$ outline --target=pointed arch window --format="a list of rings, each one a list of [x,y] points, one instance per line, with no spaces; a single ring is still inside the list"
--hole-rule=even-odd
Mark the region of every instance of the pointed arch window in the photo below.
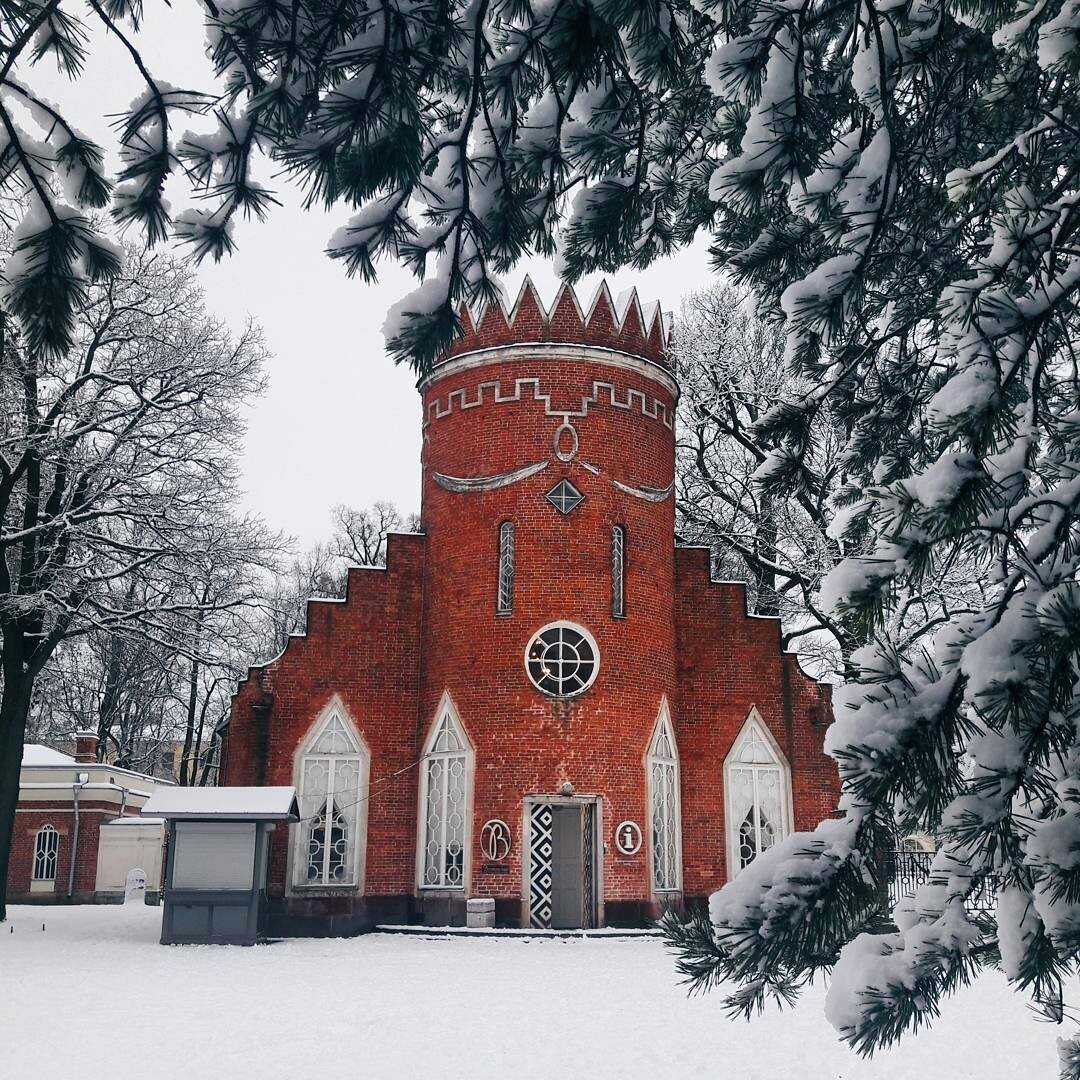
[[[58,844],[59,835],[55,827],[50,824],[45,824],[37,832],[35,838],[32,877],[33,881],[55,881],[57,870]]]
[[[368,792],[369,754],[359,735],[339,708],[334,707],[315,725],[304,746],[298,764],[301,820],[297,828],[297,845],[294,858],[294,884],[310,888],[357,887],[361,886],[366,824],[366,800]]]
[[[727,823],[729,877],[734,877],[763,852],[775,845],[790,832],[791,802],[790,774],[787,762],[756,709],[752,709],[723,766]]]
[[[498,582],[496,613],[500,615],[508,615],[512,613],[513,607],[514,577],[515,573],[514,526],[512,522],[506,521],[500,525],[499,535]]]
[[[675,740],[666,700],[661,707],[647,757],[647,776],[649,792],[652,875],[653,889],[657,892],[676,892],[681,888],[680,800],[679,767]]]
[[[449,697],[444,697],[425,746],[422,764],[419,883],[422,888],[463,889],[466,881],[469,828],[469,804],[472,751]]]
[[[623,526],[617,525],[612,529],[611,550],[611,601],[612,617],[621,618],[626,616],[625,593],[625,573],[626,531]]]

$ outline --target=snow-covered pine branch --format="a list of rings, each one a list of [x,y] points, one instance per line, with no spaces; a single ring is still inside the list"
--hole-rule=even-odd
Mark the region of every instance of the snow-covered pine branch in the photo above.
[[[861,937],[843,951],[830,995],[830,1015],[847,1041],[867,1053],[932,1019],[940,1001],[1001,949],[1009,976],[1050,1009],[1076,964],[1073,810],[1066,777],[1077,745],[1076,475],[1075,253],[1070,242],[1077,194],[1076,82],[1063,71],[1077,44],[1068,16],[1031,8],[1022,26],[945,5],[859,6],[852,13],[810,4],[791,8],[766,5],[720,50],[714,87],[731,102],[756,100],[735,157],[722,164],[712,182],[733,239],[722,241],[728,267],[754,290],[759,312],[783,323],[791,369],[813,383],[802,405],[777,407],[755,430],[775,460],[757,474],[768,492],[811,489],[840,460],[853,513],[834,534],[869,525],[877,543],[865,556],[840,563],[823,582],[822,608],[867,644],[853,654],[828,745],[843,775],[852,869],[874,866],[873,831],[862,828],[867,813],[939,836],[939,863],[890,938]],[[800,945],[817,927],[839,949],[855,927],[806,899],[805,884],[784,877],[789,851],[765,854],[759,876],[770,882],[768,910],[786,912],[791,922],[762,922],[741,875],[714,902],[712,931],[722,946],[738,934],[738,956],[727,945],[713,968],[752,989],[780,979],[789,988],[815,969]],[[986,873],[999,880],[1003,902],[997,931],[970,922],[964,897]],[[815,447],[811,426],[826,409],[848,429],[840,459]],[[808,104],[815,88],[837,83],[849,87],[851,112],[835,108],[827,126]],[[818,153],[813,169],[797,166],[793,140]],[[800,21],[798,46],[776,27]],[[809,859],[816,841],[805,837],[791,845]],[[789,125],[804,104],[807,120],[794,136]],[[1063,1048],[1063,1068],[1077,1057],[1071,1044]]]

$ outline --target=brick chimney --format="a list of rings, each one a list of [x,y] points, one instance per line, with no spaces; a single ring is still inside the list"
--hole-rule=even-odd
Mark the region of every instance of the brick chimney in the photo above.
[[[75,732],[74,740],[75,744],[74,755],[76,763],[95,763],[98,738],[96,731],[86,729],[82,729]]]

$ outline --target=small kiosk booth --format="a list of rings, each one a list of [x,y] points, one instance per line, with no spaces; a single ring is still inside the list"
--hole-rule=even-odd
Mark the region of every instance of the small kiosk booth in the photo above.
[[[278,822],[295,822],[300,820],[294,787],[176,787],[157,790],[142,812],[167,820],[168,826],[161,944],[254,944],[260,939],[268,868],[269,835]]]

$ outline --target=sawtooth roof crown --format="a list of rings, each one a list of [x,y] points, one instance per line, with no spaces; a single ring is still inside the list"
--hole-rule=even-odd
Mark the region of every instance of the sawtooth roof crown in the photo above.
[[[440,363],[473,351],[505,345],[546,342],[605,347],[642,357],[668,368],[668,328],[659,304],[654,303],[643,309],[635,288],[628,291],[620,313],[613,301],[606,280],[601,282],[588,309],[583,309],[572,286],[565,283],[560,287],[550,308],[545,308],[532,281],[526,276],[515,302],[508,312],[502,303],[488,304],[475,314],[464,302],[459,309],[461,333],[440,359]]]

